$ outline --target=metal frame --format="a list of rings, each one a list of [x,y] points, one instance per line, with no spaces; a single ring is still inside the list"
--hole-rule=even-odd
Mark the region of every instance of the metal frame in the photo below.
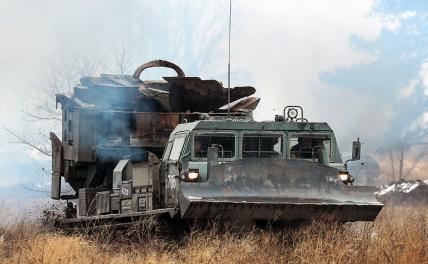
[[[285,120],[289,122],[307,122],[309,121],[305,118],[304,117],[303,108],[301,106],[297,106],[297,105],[295,106],[288,106],[284,107],[283,114]],[[294,108],[300,109],[300,118],[298,117],[299,113],[299,111],[297,111],[297,115],[296,118],[289,118],[288,114],[287,116],[286,114],[286,110],[291,111],[289,110],[296,109]]]

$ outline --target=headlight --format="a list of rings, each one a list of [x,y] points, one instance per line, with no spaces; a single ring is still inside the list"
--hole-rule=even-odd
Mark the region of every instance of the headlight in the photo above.
[[[186,173],[185,178],[184,180],[187,181],[193,182],[198,180],[199,176],[199,170],[197,169],[191,169]]]
[[[350,172],[345,171],[341,171],[340,173],[339,171],[338,177],[342,182],[346,184],[351,183],[354,181],[353,177],[348,173]]]
[[[347,181],[348,179],[349,174],[346,172],[339,172],[339,179],[342,181]]]

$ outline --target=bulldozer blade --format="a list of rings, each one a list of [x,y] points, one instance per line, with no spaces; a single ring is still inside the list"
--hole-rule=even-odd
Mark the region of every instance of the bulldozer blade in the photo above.
[[[246,159],[229,162],[213,166],[210,170],[208,181],[204,182],[182,182],[179,193],[181,217],[186,218],[216,218],[236,220],[260,220],[287,221],[310,220],[322,218],[341,222],[364,221],[370,221],[374,220],[382,208],[382,204],[376,200],[373,187],[361,186],[348,186],[337,180],[337,169],[316,163],[302,160],[266,159],[261,159]]]

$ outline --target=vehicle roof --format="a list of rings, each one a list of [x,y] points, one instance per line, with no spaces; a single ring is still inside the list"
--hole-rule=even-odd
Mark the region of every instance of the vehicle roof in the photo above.
[[[273,121],[247,121],[225,120],[202,120],[200,121],[191,122],[187,123],[179,124],[174,131],[174,133],[182,131],[210,130],[234,130],[232,131],[241,130],[271,131],[305,131],[309,132],[314,131],[333,132],[329,125],[324,122],[285,122],[281,121],[277,122]]]

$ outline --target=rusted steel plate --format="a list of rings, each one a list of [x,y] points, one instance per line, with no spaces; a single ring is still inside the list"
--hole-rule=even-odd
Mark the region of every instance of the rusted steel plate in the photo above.
[[[205,112],[214,111],[228,103],[228,89],[224,88],[222,84],[215,80],[202,80],[197,77],[186,77],[182,78],[176,77],[164,77],[172,86],[170,93],[170,101],[174,110],[179,112],[192,111],[196,111]],[[239,87],[231,88],[230,93],[230,99],[232,102],[255,93],[255,89],[252,87],[246,86],[248,87]]]
[[[163,146],[168,140],[170,134],[179,123],[180,121],[180,115],[176,113],[145,113],[141,112],[135,114],[136,122],[136,129],[132,136],[137,143],[137,145],[149,147]]]

